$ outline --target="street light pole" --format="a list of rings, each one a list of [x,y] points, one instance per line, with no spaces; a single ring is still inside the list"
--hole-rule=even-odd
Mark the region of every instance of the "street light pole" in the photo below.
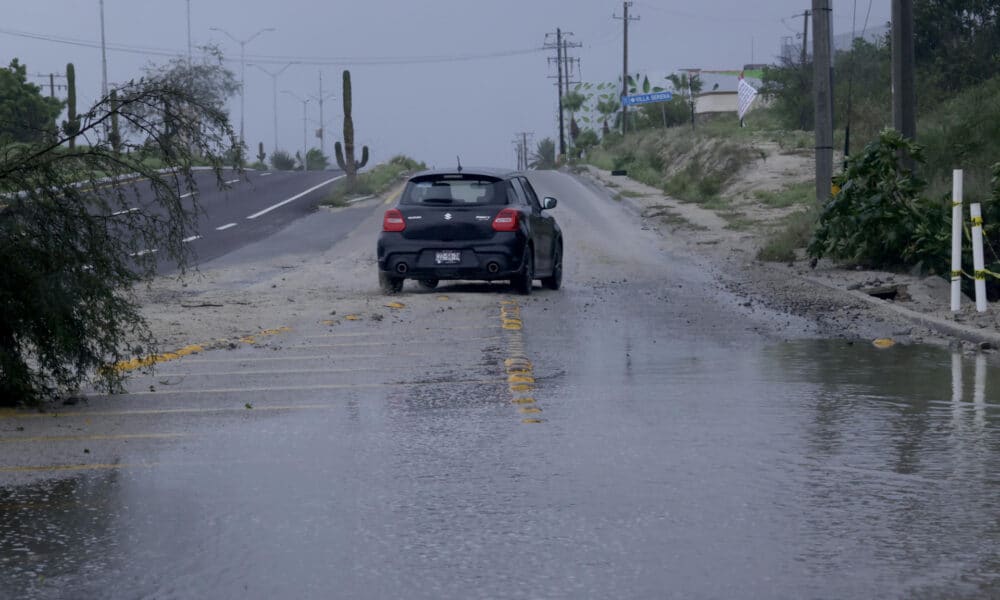
[[[245,126],[245,48],[248,43],[252,41],[265,32],[274,32],[276,29],[272,27],[264,28],[244,39],[237,38],[227,31],[221,28],[211,27],[210,30],[221,32],[232,40],[240,45],[241,80],[240,91],[240,133],[239,137],[241,146],[245,146],[245,138],[244,136]]]
[[[317,101],[319,108],[319,122],[320,126],[319,130],[320,134],[320,148],[321,152],[325,157],[325,128],[324,111],[323,107],[325,100],[331,99],[335,97],[334,93],[324,95],[323,90],[322,70],[319,73],[319,96],[310,96],[310,98]]]
[[[310,100],[309,98],[303,98],[297,94],[288,90],[284,90],[281,92],[290,96],[303,103],[303,147],[302,162],[304,172],[308,170],[308,166],[307,155],[308,151],[307,132],[307,122],[308,118],[307,113],[307,106]]]
[[[274,144],[272,149],[272,153],[278,149],[278,89],[277,82],[280,75],[291,66],[298,63],[290,62],[285,65],[276,71],[272,72],[255,63],[251,65],[268,75],[272,78],[274,122],[273,121],[274,131]]]
[[[106,52],[105,27],[104,10],[104,0],[99,1],[100,12],[101,34],[102,75],[102,97],[105,98],[108,96],[107,57]]]

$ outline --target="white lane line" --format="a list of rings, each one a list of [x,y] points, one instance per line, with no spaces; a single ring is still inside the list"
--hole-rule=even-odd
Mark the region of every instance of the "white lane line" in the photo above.
[[[364,201],[370,199],[374,197],[373,195],[368,195],[370,196],[365,196],[363,197],[350,200],[346,203],[351,204],[352,204]]]
[[[183,239],[182,242],[185,243],[190,243],[202,238],[201,237],[200,235],[195,235],[190,237]]]
[[[247,217],[247,219],[255,219],[298,199],[334,182],[345,177],[345,175],[341,175],[327,180],[294,196]]]
[[[260,177],[264,177],[273,175],[274,174],[270,172],[266,172],[264,173],[260,173],[259,175]]]
[[[149,249],[129,254],[132,257],[140,257],[144,256],[148,254],[154,254],[158,252],[158,249]]]
[[[230,223],[216,228],[217,231],[223,231],[237,226],[237,224],[235,223]]]
[[[230,181],[224,181],[225,185],[231,185],[240,181],[240,179],[236,178],[238,179],[228,180]]]
[[[193,192],[193,191],[180,196],[178,197],[181,199],[183,199],[188,198],[194,196],[196,192]]]
[[[112,213],[111,217],[112,216],[118,216],[135,212],[141,210],[138,208],[134,207],[126,210],[123,210]]]

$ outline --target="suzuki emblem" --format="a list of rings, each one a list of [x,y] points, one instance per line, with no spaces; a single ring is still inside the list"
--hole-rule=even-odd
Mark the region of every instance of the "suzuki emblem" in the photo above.
[[[447,220],[452,220],[453,216],[451,213],[447,213],[444,215],[444,219]]]

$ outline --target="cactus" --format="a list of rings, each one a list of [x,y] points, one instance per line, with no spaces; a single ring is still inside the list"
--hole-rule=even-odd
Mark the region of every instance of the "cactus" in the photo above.
[[[63,131],[68,138],[68,144],[70,149],[75,148],[76,137],[79,133],[80,127],[80,123],[77,112],[75,76],[75,68],[72,63],[68,63],[66,67],[67,91],[68,89],[67,104],[67,120],[63,122]]]
[[[265,162],[266,154],[264,150],[263,142],[259,142],[258,152],[257,157],[259,162],[263,163]]]
[[[119,123],[119,108],[117,90],[111,90],[110,96],[111,118],[111,130],[109,140],[113,150],[117,155],[121,150],[121,143],[122,139],[120,134]]]
[[[358,169],[362,168],[367,164],[369,156],[369,150],[367,146],[363,146],[362,155],[360,162],[355,159],[354,152],[354,128],[352,116],[352,90],[349,70],[343,70],[343,111],[344,115],[343,136],[343,147],[340,142],[335,142],[335,153],[337,164],[346,174],[348,187],[353,189],[356,181],[356,176]]]

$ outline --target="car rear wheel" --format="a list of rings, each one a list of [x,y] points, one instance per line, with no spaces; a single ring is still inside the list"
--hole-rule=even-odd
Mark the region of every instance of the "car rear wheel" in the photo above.
[[[522,268],[515,277],[511,279],[511,285],[518,294],[525,295],[530,295],[532,290],[534,275],[533,250],[529,246],[525,252],[525,256],[522,262]]]
[[[562,263],[562,247],[561,243],[557,246],[553,256],[553,267],[551,276],[541,279],[542,285],[548,289],[552,290],[556,290],[560,289],[562,280],[562,272],[563,268]]]
[[[397,294],[402,291],[404,280],[403,278],[394,277],[383,271],[379,271],[379,282],[381,290],[386,294]]]
[[[418,285],[422,288],[428,290],[432,290],[436,288],[439,284],[439,280],[435,279],[423,279],[418,281]]]

